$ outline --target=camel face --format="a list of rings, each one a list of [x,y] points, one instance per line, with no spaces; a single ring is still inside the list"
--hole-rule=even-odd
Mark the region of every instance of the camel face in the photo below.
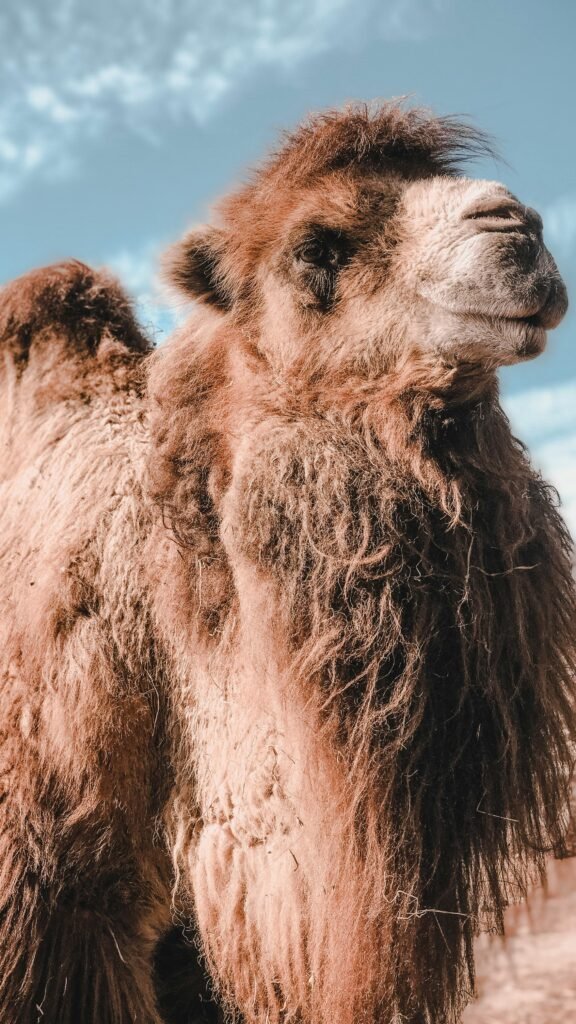
[[[434,365],[475,365],[489,370],[536,356],[545,346],[547,329],[557,326],[567,307],[566,290],[553,259],[543,243],[541,218],[498,183],[461,177],[455,162],[462,151],[483,143],[464,126],[439,119],[425,119],[396,107],[385,107],[373,117],[355,113],[316,119],[289,138],[284,148],[257,172],[251,183],[225,199],[219,206],[220,223],[201,232],[193,232],[176,250],[171,275],[183,288],[241,322],[243,335],[276,373],[309,371],[315,380],[350,374],[375,379],[416,356]]]
[[[535,211],[525,207],[498,183],[436,176],[410,182],[398,176],[341,174],[324,179],[289,212],[277,235],[261,257],[256,283],[256,309],[262,309],[258,345],[278,370],[312,360],[316,369],[373,376],[390,370],[406,357],[416,354],[451,363],[478,363],[493,367],[537,356],[546,344],[546,330],[559,324],[567,307],[566,291],[553,259],[543,243],[541,219]],[[252,294],[249,315],[254,318],[254,298]]]

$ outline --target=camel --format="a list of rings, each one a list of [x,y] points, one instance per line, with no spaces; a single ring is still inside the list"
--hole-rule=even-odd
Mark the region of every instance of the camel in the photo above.
[[[546,855],[565,841],[575,731],[576,608],[570,542],[554,493],[532,466],[499,404],[497,369],[538,356],[567,307],[566,289],[542,238],[542,220],[498,183],[464,176],[463,160],[487,148],[486,138],[464,123],[392,102],[317,114],[291,133],[249,179],[219,203],[209,226],[194,228],[165,255],[164,274],[190,304],[190,315],[165,345],[153,351],[118,283],[74,261],[31,272],[1,290],[2,402],[0,637],[2,696],[0,882],[0,1020],[24,1024],[181,1024],[225,1015],[248,1024],[456,1024],[474,989],[473,938],[480,929],[501,930],[504,909],[542,876]]]

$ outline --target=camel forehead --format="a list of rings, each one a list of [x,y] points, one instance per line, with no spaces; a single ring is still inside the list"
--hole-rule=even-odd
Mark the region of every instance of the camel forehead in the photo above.
[[[278,218],[277,223],[285,229],[305,223],[311,223],[346,228],[373,226],[375,216],[386,217],[394,213],[406,183],[398,173],[378,174],[368,170],[352,172],[346,171],[329,173],[305,189],[286,189],[286,200],[283,217]]]
[[[469,178],[461,175],[444,173],[440,175],[424,171],[410,175],[398,170],[381,171],[360,168],[323,175],[316,183],[303,189],[291,188],[289,184],[285,188],[285,204],[279,198],[279,205],[282,215],[276,218],[277,223],[285,227],[307,223],[346,228],[377,228],[382,222],[396,213],[405,194],[409,190],[409,213],[411,218],[445,216],[458,209],[464,198],[470,203],[478,197],[501,193],[503,188],[500,182]]]
[[[407,186],[415,181],[396,170],[385,172],[367,168],[347,169],[322,174],[316,181],[303,185],[287,180],[279,188],[257,191],[251,189],[248,195],[231,197],[231,202],[222,204],[225,217],[240,247],[248,247],[254,256],[263,255],[277,245],[283,246],[287,239],[295,237],[309,226],[314,225],[336,228],[364,239],[379,229],[396,211]],[[422,183],[431,177],[422,174]]]

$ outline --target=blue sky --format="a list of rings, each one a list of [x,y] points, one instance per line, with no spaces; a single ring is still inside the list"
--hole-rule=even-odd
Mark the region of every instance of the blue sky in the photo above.
[[[313,110],[350,100],[405,95],[440,112],[465,114],[495,137],[504,162],[477,162],[474,175],[502,180],[524,201],[537,207],[544,217],[545,235],[572,292],[576,296],[576,132],[574,123],[576,6],[571,0],[333,0],[98,0],[3,0],[0,9],[0,209],[3,245],[0,251],[0,282],[36,265],[69,256],[113,267],[138,299],[144,321],[160,340],[170,319],[160,306],[152,279],[158,252],[190,223],[205,218],[211,202],[272,144],[279,131]],[[548,353],[536,361],[503,373],[504,401],[519,435],[529,443],[535,460],[560,489],[571,526],[576,532],[576,313],[570,312],[563,326],[550,336]]]

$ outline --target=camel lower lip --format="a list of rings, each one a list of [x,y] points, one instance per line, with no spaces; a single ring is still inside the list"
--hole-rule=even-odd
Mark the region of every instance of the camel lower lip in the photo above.
[[[480,313],[463,311],[454,315],[471,328],[478,341],[490,344],[490,338],[494,339],[496,353],[501,366],[531,359],[540,355],[546,347],[547,334],[546,329],[541,323],[538,314],[522,317],[497,316]]]
[[[516,343],[516,354],[524,358],[529,358],[541,353],[546,343],[546,330],[539,321],[538,315],[514,318],[510,317],[484,317],[479,319],[485,319],[493,330],[495,328],[505,332],[506,336],[513,338]]]

